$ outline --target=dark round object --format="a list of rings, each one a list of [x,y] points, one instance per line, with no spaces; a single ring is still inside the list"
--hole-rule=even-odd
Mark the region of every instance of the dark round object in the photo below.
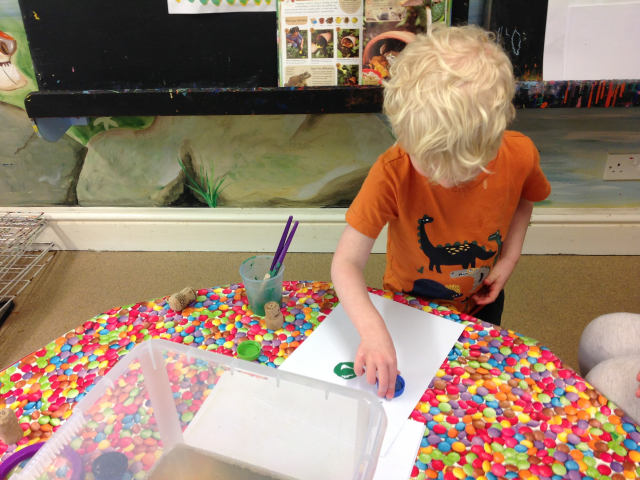
[[[96,480],[120,480],[128,468],[128,459],[124,454],[117,452],[109,452],[101,455],[92,463],[92,470]]]

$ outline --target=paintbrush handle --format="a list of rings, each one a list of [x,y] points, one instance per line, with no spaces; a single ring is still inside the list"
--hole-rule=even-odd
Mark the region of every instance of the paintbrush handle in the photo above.
[[[284,247],[279,259],[274,270],[276,275],[277,275],[281,266],[284,262],[284,259],[287,253],[289,247],[291,243],[298,226],[299,222],[296,221]]]
[[[270,271],[274,271],[273,270],[281,253],[285,243],[293,217],[294,216],[289,216],[286,226],[284,230],[280,241],[272,262],[270,269]]]

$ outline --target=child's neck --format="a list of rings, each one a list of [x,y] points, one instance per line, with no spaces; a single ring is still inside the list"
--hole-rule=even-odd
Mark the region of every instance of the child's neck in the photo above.
[[[450,188],[454,186],[454,183],[446,179],[442,179],[437,182],[437,184],[438,184],[444,188]],[[420,167],[417,163],[413,161],[410,156],[410,159],[413,167],[416,171],[419,174],[427,178],[429,178]]]
[[[454,185],[451,181],[444,179],[442,179],[437,182],[437,183],[444,188],[450,188],[454,186]]]

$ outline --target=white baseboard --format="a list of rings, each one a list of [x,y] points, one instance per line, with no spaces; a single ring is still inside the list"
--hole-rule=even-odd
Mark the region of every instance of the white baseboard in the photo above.
[[[344,215],[347,209],[238,209],[228,208],[210,209],[142,208],[25,207],[17,208],[0,207],[0,211],[44,212],[50,223],[39,240],[55,242],[55,249],[64,250],[120,251],[225,251],[270,252],[277,246],[288,215],[292,215],[301,223],[290,249],[293,252],[333,252],[345,226]],[[535,208],[523,250],[524,254],[627,255],[640,255],[640,209],[569,209]],[[386,229],[376,242],[373,253],[384,253],[386,246]]]

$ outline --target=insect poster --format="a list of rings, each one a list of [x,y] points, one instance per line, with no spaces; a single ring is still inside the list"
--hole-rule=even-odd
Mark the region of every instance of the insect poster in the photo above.
[[[280,86],[299,88],[309,86],[353,86],[361,84],[363,9],[363,0],[309,1],[279,0],[279,22]]]

